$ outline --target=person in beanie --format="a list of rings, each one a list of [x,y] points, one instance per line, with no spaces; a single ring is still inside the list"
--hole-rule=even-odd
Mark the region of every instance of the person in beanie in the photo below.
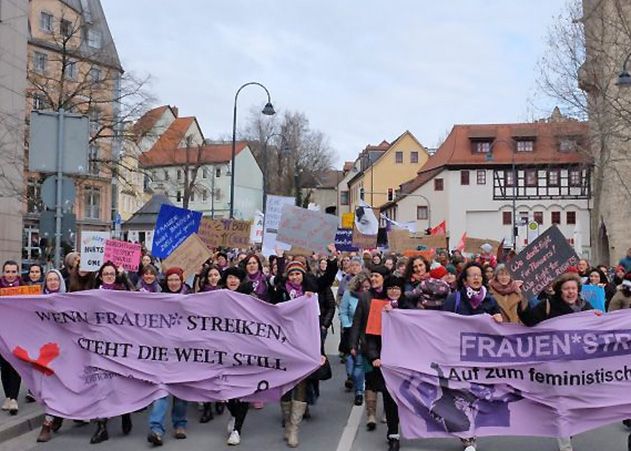
[[[165,277],[164,282],[162,287],[162,291],[166,293],[181,294],[189,294],[191,290],[189,286],[184,282],[184,273],[182,268],[176,267],[170,267],[165,273]]]
[[[370,373],[373,387],[376,391],[382,392],[387,424],[387,431],[388,451],[399,451],[400,446],[399,423],[398,407],[388,390],[381,371],[381,362],[380,357],[382,346],[382,340],[380,335],[366,334],[366,356],[373,368]],[[405,281],[403,278],[390,275],[384,280],[384,290],[386,294],[386,299],[390,302],[383,308],[387,311],[400,307],[400,304],[405,303],[402,298]]]

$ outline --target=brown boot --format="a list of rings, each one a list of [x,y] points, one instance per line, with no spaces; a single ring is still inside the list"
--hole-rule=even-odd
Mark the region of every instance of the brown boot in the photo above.
[[[365,393],[366,410],[367,416],[367,421],[366,426],[369,431],[374,431],[376,428],[376,421],[377,399],[377,392],[370,390],[366,390]]]
[[[291,411],[291,401],[284,402],[286,401],[281,401],[281,407],[282,417],[284,432],[283,437],[284,441],[288,440],[289,431],[289,427]]]
[[[51,434],[52,426],[52,421],[48,421],[46,419],[42,425],[40,433],[38,437],[37,438],[37,442],[48,442],[52,437],[52,432]]]
[[[298,436],[299,426],[302,420],[307,406],[306,402],[295,401],[291,401],[291,410],[289,424],[289,430],[287,442],[288,446],[294,448],[299,445],[299,441]]]

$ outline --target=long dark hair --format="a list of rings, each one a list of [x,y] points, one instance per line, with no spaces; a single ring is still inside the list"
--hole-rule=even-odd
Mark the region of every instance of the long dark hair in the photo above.
[[[414,271],[413,272],[413,267],[414,263],[416,260],[420,260],[424,263],[426,270],[428,274],[430,270],[430,265],[429,263],[424,257],[420,256],[413,256],[415,257],[410,257],[406,265],[404,276],[406,282],[410,280]]]

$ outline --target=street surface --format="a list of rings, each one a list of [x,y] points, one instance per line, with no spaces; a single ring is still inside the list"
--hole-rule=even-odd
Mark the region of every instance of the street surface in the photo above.
[[[303,421],[300,430],[300,451],[383,451],[387,449],[385,424],[379,424],[375,432],[366,431],[363,407],[352,407],[353,393],[346,393],[343,387],[345,376],[344,368],[335,354],[337,335],[329,335],[330,339],[327,343],[327,351],[331,357],[334,378],[321,384],[321,395],[316,405],[311,407],[312,419]],[[197,405],[189,405],[188,439],[183,440],[173,439],[171,426],[167,422],[167,432],[162,450],[188,451],[230,449],[246,451],[277,450],[287,450],[287,446],[283,441],[279,406],[271,403],[260,410],[250,409],[243,429],[241,445],[237,447],[229,447],[225,444],[227,423],[229,418],[228,411],[206,424],[200,424]],[[145,440],[148,431],[146,410],[133,415],[134,428],[129,436],[122,436],[119,417],[109,422],[110,440],[97,445],[90,445],[89,440],[96,425],[77,426],[71,421],[66,421],[61,429],[49,443],[36,444],[37,430],[0,444],[0,451],[54,450],[59,451],[91,450],[124,451],[149,449],[153,447]],[[574,451],[626,451],[627,432],[622,424],[617,423],[574,437]],[[547,438],[507,437],[479,438],[478,451],[557,451],[556,440]],[[461,451],[462,447],[457,439],[430,439],[410,441],[403,439],[401,449],[413,451]],[[382,407],[380,399],[378,412],[381,418]]]

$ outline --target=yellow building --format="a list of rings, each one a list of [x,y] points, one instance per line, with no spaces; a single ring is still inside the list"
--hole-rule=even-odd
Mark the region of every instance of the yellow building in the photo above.
[[[394,199],[399,185],[414,177],[427,161],[429,157],[427,150],[414,136],[411,132],[406,131],[390,144],[385,140],[377,146],[367,146],[358,157],[358,163],[353,168],[358,168],[357,173],[348,182],[350,206],[350,211],[354,211],[361,199],[376,208]]]

